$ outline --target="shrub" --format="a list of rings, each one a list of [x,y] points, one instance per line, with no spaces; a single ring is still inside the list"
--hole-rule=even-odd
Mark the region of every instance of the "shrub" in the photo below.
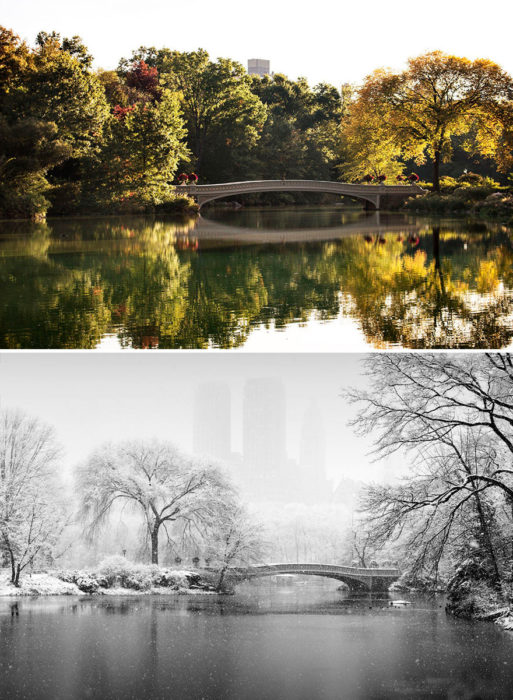
[[[98,567],[99,573],[106,579],[107,587],[116,587],[118,586],[134,590],[147,590],[152,587],[154,578],[159,567],[153,566],[147,566],[139,564],[134,564],[122,556],[114,555],[103,560]]]
[[[134,564],[124,557],[119,555],[114,555],[102,560],[98,568],[99,573],[103,575],[107,581],[109,586],[115,585],[117,579],[122,584],[122,582],[133,574],[134,568]]]
[[[484,562],[467,559],[459,566],[448,585],[446,611],[455,616],[466,618],[477,618],[484,615],[495,607],[500,607],[502,603],[497,587],[493,581],[493,576],[488,565]]]
[[[493,192],[493,187],[484,183],[474,185],[466,185],[456,188],[453,193],[458,198],[471,202],[484,199]]]
[[[94,575],[88,572],[76,571],[60,571],[55,574],[58,579],[68,583],[74,583],[82,592],[90,594],[98,592],[98,590],[106,581],[98,578]]]
[[[500,187],[500,183],[487,176],[483,176],[476,173],[469,172],[461,175],[457,180],[460,185],[481,186],[486,187],[490,189],[496,189]]]
[[[457,179],[459,183],[464,183],[472,185],[476,185],[481,183],[484,177],[476,173],[470,172],[461,174]]]
[[[101,584],[95,577],[87,573],[83,573],[76,576],[75,580],[73,581],[78,587],[83,592],[91,594],[97,592]]]
[[[27,191],[23,192],[4,185],[0,187],[0,218],[26,219],[30,219],[34,221],[40,221],[45,219],[50,202],[41,192],[35,191]]]
[[[152,581],[154,586],[159,587],[178,588],[181,582],[180,583],[179,577],[174,574],[167,569],[161,570],[157,568],[154,572],[152,576]]]
[[[491,194],[482,201],[477,203],[474,208],[475,213],[490,218],[498,219],[502,221],[513,221],[513,196],[509,194],[501,192],[496,192]]]
[[[135,570],[132,574],[124,578],[122,582],[122,586],[129,589],[138,590],[149,590],[153,584],[152,575],[147,567],[141,567],[137,570]]]
[[[452,193],[458,186],[458,180],[452,177],[448,176],[442,176],[440,179],[440,189],[442,193]]]
[[[199,206],[192,198],[185,195],[177,195],[177,196],[170,198],[163,202],[155,206],[155,213],[158,215],[174,214],[188,212],[195,212],[199,211]]]

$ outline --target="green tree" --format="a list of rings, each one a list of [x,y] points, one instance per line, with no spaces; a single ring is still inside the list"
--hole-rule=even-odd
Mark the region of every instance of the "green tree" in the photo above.
[[[131,60],[122,59],[119,70],[126,74],[133,63],[142,60],[149,66],[157,67],[161,84],[178,94],[187,130],[187,143],[193,158],[193,166],[198,173],[207,179],[217,180],[222,177],[229,177],[230,169],[257,142],[266,114],[264,106],[250,88],[250,78],[241,64],[225,58],[212,61],[204,49],[192,52],[181,52],[143,47],[134,53]]]
[[[252,153],[248,170],[252,177],[265,179],[296,178],[330,180],[334,175],[333,167],[337,159],[338,129],[342,105],[339,92],[333,86],[323,83],[311,89],[304,77],[294,81],[281,74],[271,76],[252,76],[252,89],[267,108],[268,116],[264,126],[260,140]]]
[[[56,124],[41,121],[32,118],[16,120],[13,124],[9,124],[5,116],[0,115],[0,211],[3,216],[13,218],[24,217],[37,218],[45,214],[50,203],[45,196],[50,187],[45,175],[49,169],[63,162],[71,154],[71,147],[59,138]]]
[[[122,196],[140,196],[154,204],[164,201],[171,194],[168,184],[172,179],[179,160],[187,157],[188,152],[183,141],[185,133],[178,97],[169,90],[165,90],[159,102],[139,102],[128,107],[116,109],[111,119],[110,134],[100,162],[108,162],[109,186]]]
[[[103,87],[98,77],[88,70],[87,63],[77,46],[78,42],[77,36],[68,42],[73,54],[63,48],[65,44],[60,42],[59,35],[40,35],[37,47],[33,54],[30,66],[23,72],[20,87],[11,94],[6,109],[8,114],[15,114],[19,118],[35,118],[43,121],[55,123],[58,129],[59,137],[71,146],[72,156],[76,158],[86,155],[101,143],[103,125],[109,115],[109,111]]]

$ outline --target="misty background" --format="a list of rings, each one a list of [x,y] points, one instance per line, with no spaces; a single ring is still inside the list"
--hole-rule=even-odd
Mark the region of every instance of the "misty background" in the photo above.
[[[72,492],[74,468],[102,443],[148,438],[170,441],[187,453],[223,464],[249,508],[272,531],[273,559],[349,561],[354,524],[358,517],[358,496],[363,482],[388,480],[403,469],[400,457],[388,462],[373,462],[370,444],[356,436],[347,423],[355,411],[341,394],[349,386],[364,388],[367,380],[363,375],[362,354],[237,354],[184,352],[93,356],[89,353],[37,353],[18,352],[0,354],[0,409],[17,408],[53,426],[63,449],[61,467],[63,479]],[[106,554],[118,551],[121,537],[130,554],[131,545],[125,534],[119,537],[114,523],[109,537],[105,536],[101,545]],[[120,532],[126,532],[126,522],[120,524]]]

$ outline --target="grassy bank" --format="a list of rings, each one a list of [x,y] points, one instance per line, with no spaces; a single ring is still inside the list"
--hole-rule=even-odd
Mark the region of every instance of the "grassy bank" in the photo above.
[[[442,215],[464,215],[501,222],[507,224],[513,224],[513,187],[503,186],[493,180],[472,173],[468,173],[457,179],[445,177],[441,179],[441,189],[439,193],[431,191],[425,195],[408,200],[404,208],[412,213]],[[423,188],[431,189],[430,184],[422,183]]]
[[[196,215],[199,211],[199,207],[193,198],[183,195],[169,195],[157,198],[151,198],[135,193],[128,193],[135,196],[101,198],[95,197],[83,198],[80,202],[69,199],[62,199],[52,202],[45,200],[45,204],[37,208],[27,206],[25,201],[0,197],[0,219],[13,220],[29,220],[42,223],[48,217],[82,216],[141,215],[158,217],[188,215]]]

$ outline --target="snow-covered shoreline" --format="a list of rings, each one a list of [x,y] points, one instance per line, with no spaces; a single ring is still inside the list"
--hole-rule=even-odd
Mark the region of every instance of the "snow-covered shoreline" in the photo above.
[[[119,586],[101,587],[93,591],[82,591],[76,583],[63,580],[55,575],[48,573],[36,573],[27,575],[21,578],[19,587],[14,586],[10,581],[8,576],[0,572],[0,598],[15,597],[62,596],[130,596],[153,595],[220,595],[217,591],[199,587],[190,588],[186,585],[164,586],[151,586],[145,589],[136,589]],[[186,580],[185,574],[182,578]],[[176,572],[182,574],[185,572]]]

